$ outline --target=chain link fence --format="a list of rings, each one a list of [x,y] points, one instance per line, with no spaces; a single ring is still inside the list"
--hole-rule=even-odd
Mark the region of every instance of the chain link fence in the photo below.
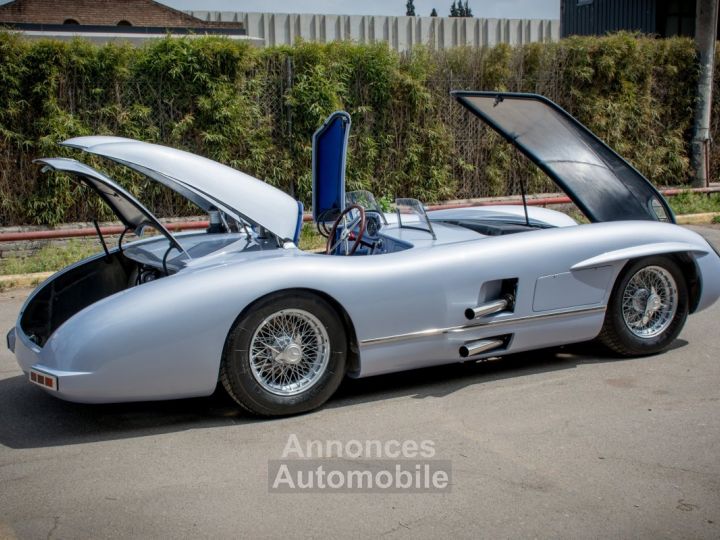
[[[456,77],[448,68],[426,83],[432,98],[435,120],[446,128],[450,135],[452,177],[456,182],[455,200],[520,195],[522,181],[530,192],[543,193],[558,191],[553,183],[519,152],[504,142],[480,120],[457,103],[450,95],[451,90],[476,89],[482,86],[479,78]],[[81,116],[93,132],[113,126],[112,116],[115,112],[144,114],[143,107],[151,111],[154,130],[153,139],[169,144],[177,144],[191,151],[205,153],[206,142],[198,139],[197,132],[190,131],[178,138],[178,129],[190,113],[187,106],[177,101],[163,82],[131,81],[116,90],[117,102],[115,108],[94,98],[92,93],[83,88],[83,82],[70,79],[66,90],[58,93],[66,100],[62,104],[70,114]],[[298,135],[293,124],[293,108],[287,104],[287,96],[296,81],[292,57],[267,57],[248,74],[246,79],[260,82],[260,87],[252,92],[263,114],[270,119],[271,136],[277,146],[288,147]],[[535,82],[537,91],[558,102],[559,92],[555,79],[551,78]],[[121,177],[133,177],[133,183],[144,181],[138,176],[104,163],[105,168],[110,167]],[[522,78],[517,78],[509,91],[519,91],[528,86]],[[403,140],[397,140],[394,154],[402,153]],[[385,119],[385,123],[402,122],[402,118]],[[120,128],[123,118],[117,117],[116,128]],[[169,199],[164,199],[169,206],[177,208]],[[394,164],[386,164],[383,168],[392,169]],[[488,168],[497,171],[495,175],[488,173]],[[290,186],[280,186],[288,191]]]
[[[450,134],[452,150],[452,176],[457,182],[455,199],[467,199],[520,195],[522,181],[526,188],[535,193],[557,192],[556,186],[518,151],[501,141],[499,137],[479,119],[457,103],[450,95],[451,90],[472,90],[482,87],[477,79],[458,77],[449,70],[427,82],[427,87],[431,94],[437,122],[445,126]],[[273,137],[288,145],[294,136],[292,110],[286,103],[286,96],[294,81],[294,71],[292,59],[286,58],[282,61],[267,61],[263,68],[264,80],[263,90],[259,96],[262,110],[273,119]],[[559,87],[551,76],[547,80],[536,81],[536,91],[558,102]],[[493,155],[500,145],[504,146],[502,159],[505,176],[498,178],[487,174],[486,168],[493,163]],[[517,79],[514,90],[520,91],[524,88],[523,80]],[[402,152],[401,146],[395,150]],[[395,118],[399,122],[403,121],[399,118]]]

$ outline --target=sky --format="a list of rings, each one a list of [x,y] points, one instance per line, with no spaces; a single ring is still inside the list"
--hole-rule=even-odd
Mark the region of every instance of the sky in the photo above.
[[[301,2],[294,0],[160,0],[166,4],[179,10],[243,11],[254,12],[341,14],[374,15],[405,15],[405,0],[305,0]],[[560,0],[467,0],[474,16],[489,18],[559,18]],[[452,0],[414,0],[416,15],[428,16],[434,6],[440,16],[448,15]]]

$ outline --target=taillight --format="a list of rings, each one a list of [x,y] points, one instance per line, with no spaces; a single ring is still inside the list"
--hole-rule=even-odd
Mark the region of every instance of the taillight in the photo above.
[[[33,383],[47,389],[54,390],[58,390],[58,384],[57,377],[54,376],[35,369],[34,368],[30,370],[29,376],[29,380]]]

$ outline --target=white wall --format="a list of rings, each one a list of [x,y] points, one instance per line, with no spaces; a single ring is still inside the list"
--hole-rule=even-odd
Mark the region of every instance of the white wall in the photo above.
[[[384,41],[400,52],[411,49],[414,45],[423,44],[435,48],[448,48],[461,45],[478,46],[492,46],[499,43],[517,45],[532,42],[558,41],[559,37],[559,19],[498,19],[430,17],[293,14],[203,11],[187,11],[201,20],[243,22],[250,37],[263,39],[266,46],[291,45],[299,37],[307,41],[326,42],[338,40],[350,40],[362,43]]]

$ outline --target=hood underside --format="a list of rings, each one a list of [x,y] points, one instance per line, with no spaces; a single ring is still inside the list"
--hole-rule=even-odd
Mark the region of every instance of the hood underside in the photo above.
[[[465,107],[495,130],[541,168],[575,203],[592,222],[627,220],[653,220],[674,222],[673,214],[668,204],[652,184],[638,171],[562,108],[541,95],[511,93],[456,91],[451,94]]]
[[[171,245],[180,251],[184,251],[182,247],[166,228],[159,222],[155,216],[132,195],[108,177],[83,163],[67,158],[42,158],[34,161],[50,169],[64,172],[83,183],[100,196],[129,230],[133,230],[138,235],[142,228],[149,225],[168,239]]]
[[[83,150],[89,153],[101,156],[126,166],[174,190],[207,211],[214,207],[239,220],[263,227],[281,239],[292,239],[297,236],[300,210],[298,202],[282,191],[258,179],[212,160],[187,152],[163,146],[119,137],[105,136],[88,136],[74,138],[64,141],[62,145]]]

